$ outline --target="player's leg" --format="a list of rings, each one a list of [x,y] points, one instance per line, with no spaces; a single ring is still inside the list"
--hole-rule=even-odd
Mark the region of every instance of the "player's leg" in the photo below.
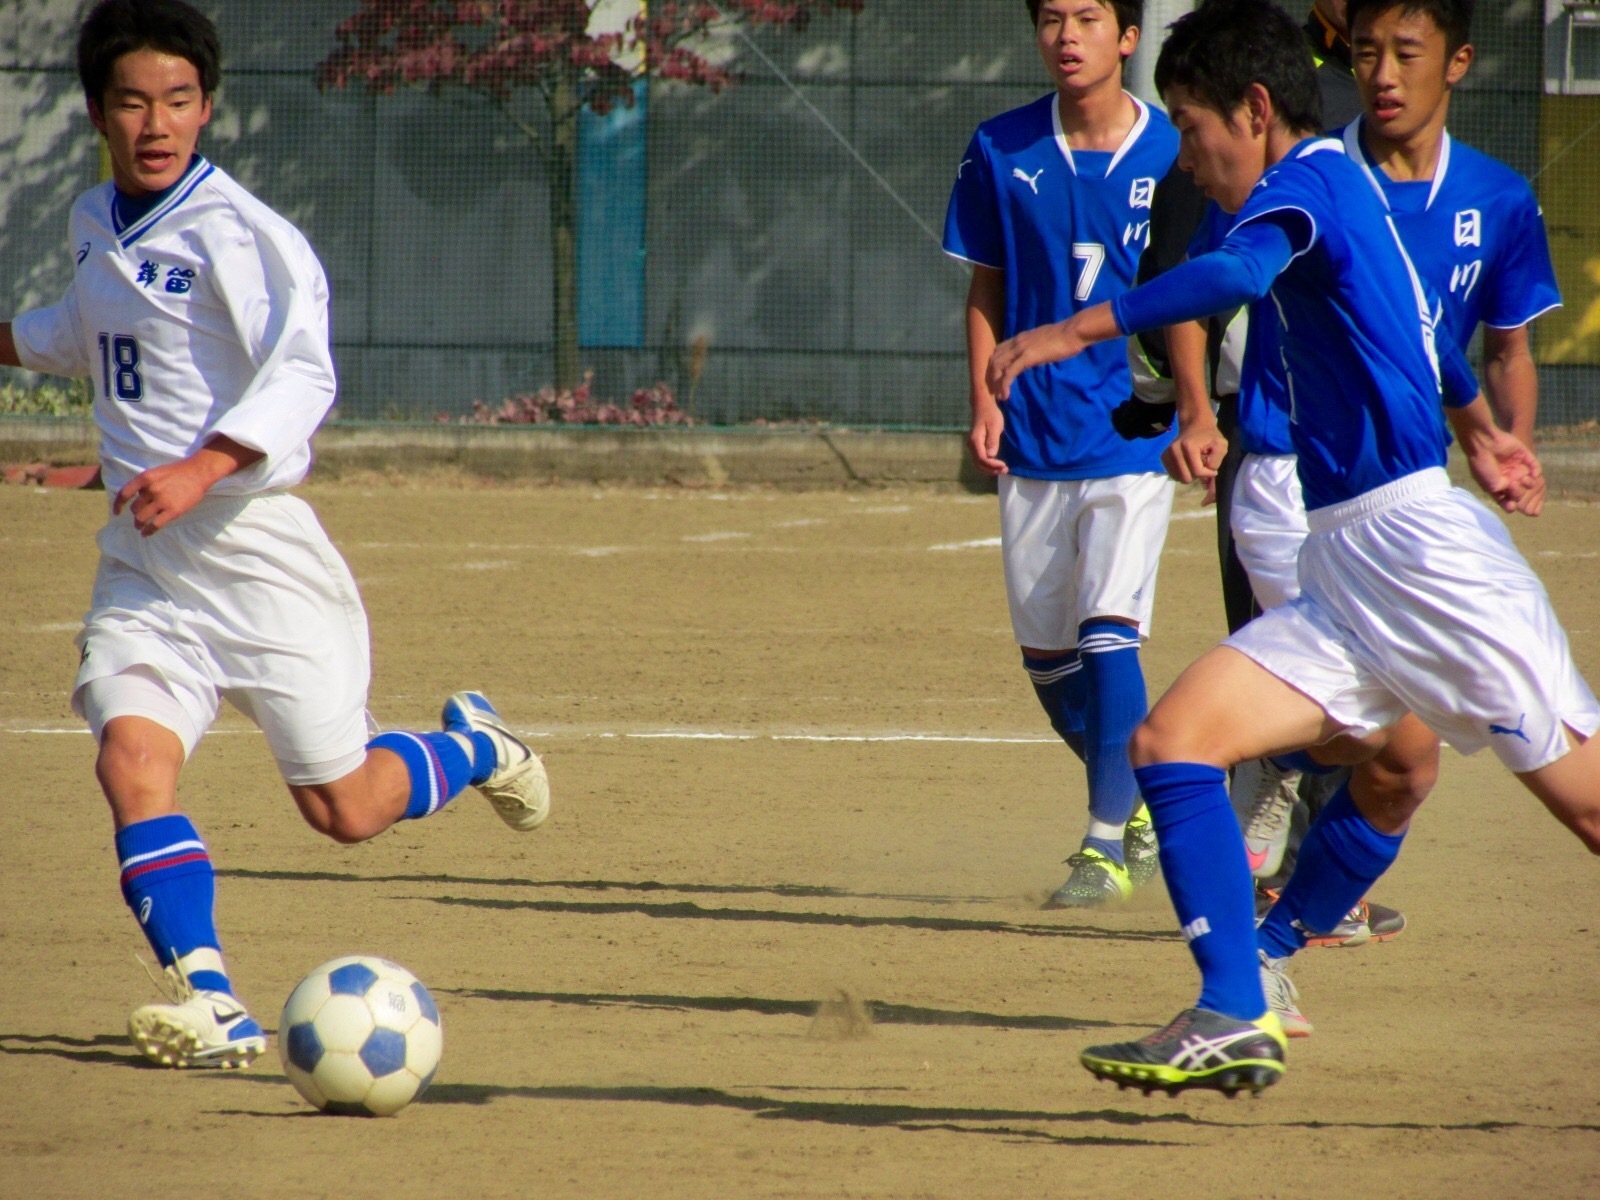
[[[550,812],[547,776],[538,757],[507,727],[483,695],[466,691],[449,698],[442,713],[446,729],[440,732],[387,731],[368,742],[360,752],[316,764],[280,759],[280,767],[305,820],[317,831],[346,844],[368,840],[401,820],[426,818],[440,811],[470,784],[478,789],[512,828],[526,832],[541,825]]]
[[[1568,725],[1566,731],[1571,749],[1556,761],[1532,771],[1519,773],[1518,778],[1542,801],[1552,814],[1572,831],[1592,853],[1600,855],[1600,740]]]
[[[1127,753],[1128,740],[1149,709],[1141,658],[1141,637],[1147,630],[1153,606],[1160,555],[1169,521],[1174,488],[1169,479],[1158,475],[1130,475],[1079,482],[1073,514],[1077,549],[1074,584],[1079,657],[1084,684],[1084,741],[1090,817],[1068,881],[1051,899],[1052,906],[1081,907],[1126,897],[1132,886],[1154,874],[1155,858],[1145,832],[1139,829],[1137,843],[1129,836],[1142,805]]]
[[[1386,732],[1374,758],[1355,766],[1349,782],[1337,790],[1307,831],[1292,873],[1256,931],[1264,991],[1289,1036],[1308,1036],[1313,1028],[1298,1005],[1298,992],[1285,971],[1289,959],[1306,945],[1349,945],[1396,936],[1404,926],[1403,916],[1380,908],[1377,925],[1364,896],[1397,858],[1412,817],[1431,791],[1439,773],[1439,737],[1409,713],[1394,729]]]
[[[1234,557],[1247,579],[1256,614],[1292,601],[1299,594],[1298,557],[1308,529],[1294,455],[1248,454],[1237,463],[1226,488],[1218,481],[1219,516],[1225,489],[1227,534],[1222,547]],[[1279,873],[1290,847],[1302,770],[1264,758],[1242,762],[1233,772],[1230,793],[1242,827],[1253,874],[1259,879],[1270,879]],[[1236,604],[1228,604],[1230,634],[1243,625],[1235,620]]]
[[[1078,551],[1073,514],[1079,483],[1037,480],[1007,475],[999,480],[1002,556],[1010,618],[1030,682],[1053,728],[1080,761],[1087,761],[1084,673],[1077,649],[1075,581],[1073,567]]]
[[[1190,666],[1156,705],[1135,734],[1129,751],[1159,839],[1162,871],[1185,939],[1203,977],[1199,1000],[1166,1027],[1137,1042],[1090,1047],[1081,1055],[1084,1065],[1100,1078],[1147,1088],[1260,1088],[1273,1082],[1283,1073],[1283,1034],[1263,994],[1255,946],[1252,878],[1227,791],[1227,767],[1238,761],[1325,739],[1338,729],[1316,702],[1229,646],[1213,650]]]
[[[99,742],[95,773],[112,811],[123,895],[163,970],[168,1002],[143,1006],[130,1017],[130,1037],[147,1057],[165,1066],[245,1066],[266,1049],[264,1032],[237,1000],[224,963],[214,917],[215,875],[207,847],[193,823],[178,810],[176,790],[180,770],[214,712],[200,688],[182,702],[159,674],[136,666],[118,674],[91,679],[77,691],[76,702]]]
[[[366,708],[370,666],[367,620],[352,576],[308,505],[294,496],[255,497],[212,531],[211,592],[228,595],[230,608],[212,604],[224,634],[213,649],[226,697],[259,726],[305,819],[317,831],[346,844],[370,839],[400,820],[433,816],[469,785],[476,785],[508,823],[522,831],[534,829],[549,812],[548,788],[541,762],[478,693],[460,693],[445,703],[442,732],[385,732],[370,740]],[[231,575],[234,557],[250,563],[249,575]]]

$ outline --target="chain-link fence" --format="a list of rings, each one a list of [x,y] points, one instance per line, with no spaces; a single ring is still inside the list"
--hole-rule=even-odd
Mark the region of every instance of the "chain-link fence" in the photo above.
[[[857,425],[955,427],[965,420],[964,271],[938,250],[952,172],[979,120],[1034,98],[1049,86],[1034,52],[1024,0],[863,0],[859,11],[822,13],[803,32],[725,25],[709,39],[708,56],[741,77],[723,92],[650,77],[635,84],[636,104],[579,117],[575,150],[575,356],[603,399],[663,380],[698,421],[720,423],[813,418]],[[330,276],[343,418],[429,418],[531,391],[557,378],[560,215],[552,206],[549,109],[530,91],[503,111],[472,90],[325,88],[317,78],[357,0],[211,0],[225,47],[225,82],[201,149],[308,233]],[[1543,203],[1567,303],[1536,329],[1546,424],[1575,424],[1600,414],[1600,76],[1600,2],[1479,4],[1476,62],[1453,110],[1453,132],[1532,178]],[[71,273],[64,221],[73,195],[99,180],[102,162],[71,67],[77,0],[0,0],[0,302],[9,312],[55,299]],[[1187,6],[1151,3],[1153,14]]]

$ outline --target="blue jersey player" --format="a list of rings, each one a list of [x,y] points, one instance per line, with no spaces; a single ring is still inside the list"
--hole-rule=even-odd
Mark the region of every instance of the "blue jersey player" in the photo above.
[[[1464,753],[1488,746],[1594,853],[1600,851],[1600,704],[1578,673],[1546,592],[1493,514],[1448,481],[1441,390],[1455,436],[1475,477],[1505,510],[1524,511],[1536,502],[1537,459],[1497,424],[1458,348],[1440,331],[1437,312],[1372,184],[1336,140],[1315,138],[1314,80],[1293,26],[1269,0],[1210,0],[1178,22],[1158,61],[1157,78],[1182,139],[1180,161],[1212,199],[1240,216],[1223,247],[1103,306],[998,346],[988,380],[999,398],[1029,366],[1070,357],[1083,345],[1269,298],[1278,316],[1292,433],[1310,529],[1299,558],[1301,596],[1257,619],[1186,670],[1137,731],[1129,751],[1158,832],[1167,887],[1203,980],[1199,1003],[1139,1042],[1090,1047],[1081,1059],[1099,1077],[1146,1088],[1260,1089],[1283,1073],[1283,1034],[1261,991],[1248,864],[1226,794],[1225,769],[1240,761],[1352,735],[1380,734],[1410,711]],[[1348,803],[1318,820],[1329,868],[1362,889],[1391,861],[1399,844]]]
[[[1108,344],[1029,376],[1003,416],[984,383],[984,371],[997,342],[1104,302],[1128,289],[1146,240],[1154,188],[1176,157],[1176,134],[1164,116],[1122,90],[1123,63],[1137,45],[1143,3],[1126,0],[1027,0],[1039,52],[1056,87],[1048,96],[981,124],[962,159],[949,206],[944,243],[947,253],[973,264],[967,318],[973,420],[968,444],[979,468],[999,478],[1003,557],[1013,628],[1027,671],[1054,728],[1087,765],[1090,819],[1067,881],[1050,899],[1051,907],[1085,907],[1124,899],[1156,866],[1125,747],[1148,706],[1138,649],[1150,625],[1158,563],[1174,492],[1159,463],[1167,438],[1129,442],[1115,431],[1110,413],[1129,396],[1131,384],[1123,343]]]

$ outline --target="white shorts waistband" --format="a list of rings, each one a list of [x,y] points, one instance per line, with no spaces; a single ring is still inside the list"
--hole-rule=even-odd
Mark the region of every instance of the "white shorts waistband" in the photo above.
[[[1312,535],[1331,531],[1368,518],[1388,508],[1424,496],[1448,492],[1453,486],[1445,469],[1437,467],[1416,472],[1343,502],[1310,511],[1307,515],[1309,530]]]

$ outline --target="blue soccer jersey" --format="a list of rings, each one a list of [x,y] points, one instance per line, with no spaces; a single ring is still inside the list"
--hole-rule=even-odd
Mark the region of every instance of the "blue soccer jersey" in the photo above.
[[[1005,272],[1006,283],[1005,337],[1058,321],[1125,292],[1135,277],[1140,254],[1148,242],[1150,209],[1156,183],[1175,161],[1178,137],[1165,115],[1135,100],[1139,116],[1116,153],[1072,150],[1061,124],[1055,93],[982,123],[972,139],[959,169],[947,213],[944,248],[951,256]],[[1072,360],[1026,370],[1013,387],[1000,454],[1012,473],[1024,477],[1067,480],[1161,471],[1160,455],[1172,435],[1137,442],[1122,438],[1111,424],[1110,411],[1130,397],[1131,386],[1124,341],[1120,339],[1094,347]]]
[[[1294,453],[1291,438],[1287,381],[1277,327],[1277,317],[1268,299],[1250,305],[1249,322],[1255,336],[1248,337],[1241,362],[1235,437],[1243,454],[1286,455]],[[1197,258],[1220,247],[1235,224],[1235,217],[1214,203],[1210,205],[1189,247],[1189,258]]]
[[[1509,167],[1445,135],[1434,180],[1423,182],[1395,182],[1366,153],[1359,118],[1341,132],[1346,153],[1357,163],[1393,218],[1405,247],[1423,280],[1438,294],[1444,305],[1444,323],[1457,347],[1466,348],[1481,322],[1497,329],[1517,329],[1562,303],[1539,205],[1526,179]]]
[[[1287,376],[1292,442],[1308,511],[1352,499],[1412,473],[1446,464],[1446,431],[1440,416],[1441,375],[1435,307],[1386,210],[1361,170],[1332,138],[1305,141],[1265,173],[1238,216],[1235,231],[1257,221],[1270,221],[1287,231],[1295,256],[1270,288],[1268,300],[1276,313]],[[1462,404],[1474,398],[1457,384],[1449,398]]]

